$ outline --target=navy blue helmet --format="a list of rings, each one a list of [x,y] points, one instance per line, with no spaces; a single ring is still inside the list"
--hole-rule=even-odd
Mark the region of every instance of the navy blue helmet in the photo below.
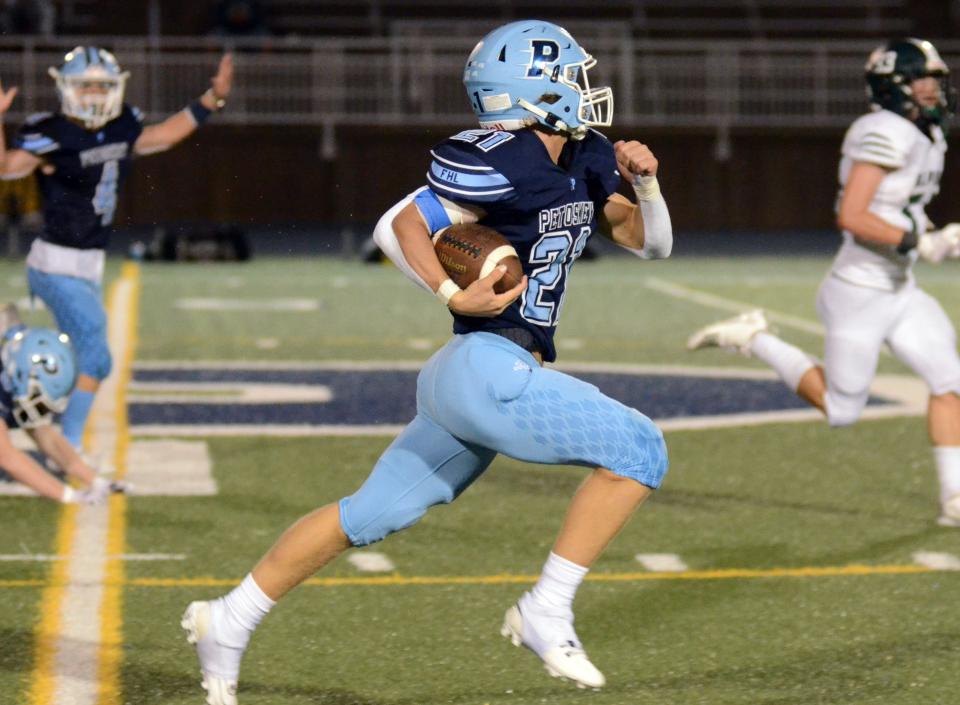
[[[949,84],[949,69],[931,42],[914,38],[907,38],[890,41],[872,52],[866,65],[867,94],[872,104],[879,109],[887,109],[909,119],[914,115],[931,123],[940,123],[951,115],[955,106],[956,96]],[[925,77],[935,77],[940,83],[940,98],[937,104],[932,106],[919,105],[914,98],[911,86],[912,81]]]

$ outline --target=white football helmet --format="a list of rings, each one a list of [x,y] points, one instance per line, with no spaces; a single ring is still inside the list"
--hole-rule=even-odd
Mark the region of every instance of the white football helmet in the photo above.
[[[47,71],[55,81],[61,101],[61,109],[63,114],[80,122],[89,130],[98,129],[121,114],[128,72],[123,72],[114,56],[103,48],[78,46],[64,56],[64,63],[59,68],[51,67]]]

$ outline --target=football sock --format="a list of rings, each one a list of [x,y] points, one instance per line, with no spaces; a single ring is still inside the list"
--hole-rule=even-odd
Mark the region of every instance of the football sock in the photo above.
[[[951,498],[960,494],[960,446],[938,446],[933,448],[940,484],[940,500],[942,504]]]
[[[548,607],[567,609],[572,609],[572,603],[578,588],[589,569],[567,560],[551,552],[545,564],[539,580],[530,592],[534,600]]]
[[[252,633],[263,618],[276,603],[263,592],[254,580],[252,574],[248,574],[239,586],[222,598],[224,608],[222,621],[217,624],[217,641],[225,645],[243,649],[248,642]]]
[[[764,332],[760,332],[753,337],[749,347],[751,354],[770,366],[793,392],[797,391],[801,379],[805,373],[816,365],[815,360],[797,347],[783,341],[774,335]]]
[[[84,428],[95,398],[95,392],[80,390],[74,390],[70,397],[68,405],[61,418],[61,423],[63,435],[74,448],[78,449],[82,447]]]

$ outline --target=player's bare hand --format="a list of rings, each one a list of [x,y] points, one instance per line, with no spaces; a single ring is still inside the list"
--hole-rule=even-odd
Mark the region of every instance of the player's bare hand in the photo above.
[[[527,280],[526,276],[514,287],[498,295],[494,290],[495,284],[503,277],[507,270],[505,265],[499,265],[488,275],[475,281],[462,291],[457,293],[450,299],[449,308],[460,315],[479,317],[495,317],[504,311],[520,296],[527,286]]]
[[[0,115],[5,114],[9,109],[19,89],[15,86],[7,90],[3,90],[2,82],[0,82]]]
[[[231,91],[234,71],[233,54],[228,52],[223,55],[219,64],[217,73],[211,80],[211,88],[215,98],[222,99],[226,99],[229,95]]]
[[[619,140],[614,145],[616,161],[621,175],[624,179],[631,182],[638,176],[656,176],[658,165],[658,161],[648,146],[637,141],[627,141]]]

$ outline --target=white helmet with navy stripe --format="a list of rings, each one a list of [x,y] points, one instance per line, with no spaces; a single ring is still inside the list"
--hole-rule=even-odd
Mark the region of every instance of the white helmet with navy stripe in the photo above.
[[[511,130],[539,123],[577,139],[582,138],[590,127],[604,127],[611,125],[613,109],[612,89],[608,87],[590,88],[587,72],[597,61],[583,49],[565,29],[549,22],[537,20],[525,20],[504,25],[485,36],[476,46],[467,60],[464,75],[464,82],[471,104],[483,127]]]
[[[121,114],[126,82],[130,73],[123,72],[113,54],[102,48],[78,46],[64,56],[64,63],[58,68],[50,67],[48,71],[56,82],[63,114],[80,122],[88,129],[98,129]]]

